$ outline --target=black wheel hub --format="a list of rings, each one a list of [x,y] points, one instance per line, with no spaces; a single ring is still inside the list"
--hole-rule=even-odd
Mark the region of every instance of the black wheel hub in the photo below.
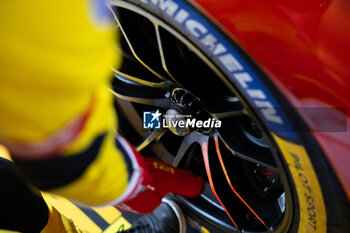
[[[197,127],[197,125],[190,122],[195,122],[196,120],[200,120],[205,121],[207,118],[214,122],[214,119],[210,119],[208,114],[202,106],[199,99],[194,95],[190,92],[181,88],[177,88],[172,91],[171,102],[171,107],[169,108],[164,116],[166,124],[171,132],[179,136],[184,136],[189,134],[194,131],[201,132],[210,132],[212,128],[210,127],[210,123],[208,128],[205,126],[201,127]]]

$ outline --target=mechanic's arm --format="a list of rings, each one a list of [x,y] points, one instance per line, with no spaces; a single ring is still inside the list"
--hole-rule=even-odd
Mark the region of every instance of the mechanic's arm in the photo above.
[[[107,89],[112,75],[110,66],[118,66],[121,62],[115,50],[116,37],[114,26],[104,20],[103,15],[95,16],[91,13],[91,7],[86,0],[72,1],[48,1],[32,0],[28,5],[18,0],[4,1],[5,7],[0,7],[0,28],[5,37],[0,38],[0,130],[0,143],[8,147],[14,160],[33,184],[40,189],[54,193],[88,205],[98,205],[113,204],[130,211],[149,212],[159,204],[162,197],[169,192],[178,193],[189,197],[198,195],[202,191],[203,181],[184,171],[163,164],[159,166],[161,162],[150,159],[143,159],[126,140],[113,134],[117,123],[112,96]]]

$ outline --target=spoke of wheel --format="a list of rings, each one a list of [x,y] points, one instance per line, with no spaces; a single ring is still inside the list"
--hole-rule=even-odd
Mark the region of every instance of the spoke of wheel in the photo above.
[[[165,96],[164,98],[146,98],[130,96],[125,95],[118,93],[115,91],[109,88],[108,89],[112,94],[118,98],[128,101],[136,103],[138,103],[146,105],[150,105],[163,108],[167,108],[171,106],[171,103],[169,98]]]
[[[219,119],[232,117],[241,116],[247,113],[246,112],[243,108],[242,110],[231,111],[218,113],[209,113],[213,116],[212,117]]]
[[[208,146],[209,138],[207,141],[203,141],[201,144],[201,145],[203,156],[204,161],[207,174],[209,183],[212,190],[212,191],[221,205],[224,209],[230,219],[238,231],[239,233],[240,231],[237,224],[236,223],[233,219],[229,212],[226,208],[225,206],[218,195],[215,189],[212,176],[211,174],[211,170],[209,160]]]
[[[177,167],[179,165],[183,158],[186,152],[192,144],[196,142],[200,144],[200,146],[202,142],[208,141],[208,136],[206,136],[196,132],[192,132],[192,133],[184,137],[184,138],[181,144],[173,162],[173,166]]]
[[[169,81],[163,81],[159,83],[147,81],[130,75],[126,74],[111,67],[111,68],[115,73],[116,76],[127,80],[132,81],[138,84],[143,85],[154,88],[164,89],[165,90],[169,90],[172,85],[173,84]]]
[[[123,59],[127,59],[134,62],[138,62],[136,58],[132,55],[128,53],[124,50],[123,51],[121,44],[120,46],[120,42],[118,46],[118,43],[116,43],[116,45],[114,47],[117,53],[122,55],[123,57]],[[120,30],[117,24],[116,29]]]
[[[240,195],[233,186],[231,182],[230,178],[228,174],[224,163],[222,157],[221,152],[219,146],[218,137],[216,134],[214,137],[215,142],[216,150],[221,166],[222,169],[225,175],[225,177],[231,189],[234,193],[240,200],[255,216],[266,228],[269,232],[270,230],[269,228],[264,222],[249,205]]]
[[[161,75],[155,71],[139,58],[139,57],[136,53],[130,41],[123,28],[123,27],[120,22],[114,11],[111,9],[113,15],[127,43],[132,53],[137,60],[147,69],[160,79],[164,81],[167,79],[165,78]]]
[[[269,163],[272,161],[264,161],[254,158],[254,156],[243,153],[236,151],[230,147],[222,137],[220,134],[219,136],[221,140],[224,144],[227,149],[235,156],[239,158],[256,164],[259,164],[270,169],[274,171],[277,171],[277,168],[272,164]]]
[[[140,151],[146,147],[150,144],[157,139],[158,139],[164,135],[166,133],[167,129],[155,129],[144,138],[144,139],[136,148],[137,151]]]
[[[162,66],[163,68],[172,79],[174,81],[179,85],[180,85],[177,81],[171,74],[168,69],[168,68],[166,64],[164,52],[161,38],[159,29],[159,25],[153,22],[155,28],[157,40],[158,48],[160,55]]]

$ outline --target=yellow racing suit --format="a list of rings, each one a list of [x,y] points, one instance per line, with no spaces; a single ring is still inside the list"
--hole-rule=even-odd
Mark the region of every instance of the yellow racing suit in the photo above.
[[[114,21],[102,0],[44,0],[33,0],[27,1],[12,0],[0,2],[0,30],[2,34],[0,38],[0,143],[10,151],[13,161],[29,181],[33,185],[41,190],[57,194],[86,205],[113,205],[127,212],[148,213],[154,210],[161,202],[163,197],[170,192],[188,197],[198,196],[203,191],[204,181],[190,173],[171,166],[153,158],[143,158],[123,137],[116,135],[117,119],[113,104],[113,98],[108,89],[113,75],[111,67],[118,68],[121,63],[121,57],[118,52],[117,45],[118,38]],[[49,216],[44,232],[61,229],[71,232],[77,232],[72,223],[53,208],[49,206]],[[22,187],[23,192],[28,192],[27,185],[21,182],[20,176],[8,162],[0,161],[0,170],[3,165],[2,174],[12,174],[12,179]],[[40,197],[37,201],[45,211],[46,205]],[[0,178],[8,184],[10,179],[3,178],[0,173]],[[7,197],[11,197],[11,193],[6,193]],[[6,187],[14,188],[11,184]]]
[[[111,67],[119,67],[121,60],[116,51],[117,36],[114,24],[103,7],[102,0],[69,0],[51,1],[34,0],[28,1],[12,0],[0,2],[0,29],[2,34],[0,38],[0,143],[8,148],[14,160],[34,185],[43,190],[58,194],[88,205],[103,205],[113,202],[127,190],[129,175],[127,165],[121,152],[117,149],[113,133],[116,129],[117,121],[113,106],[113,100],[107,88],[110,84],[112,74]]]

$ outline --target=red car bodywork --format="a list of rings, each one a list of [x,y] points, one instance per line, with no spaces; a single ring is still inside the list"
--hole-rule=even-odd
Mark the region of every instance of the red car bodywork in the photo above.
[[[297,109],[308,107],[345,107],[346,111],[340,111],[336,116],[331,114],[320,117],[300,111],[305,122],[313,129],[322,124],[340,124],[347,123],[343,132],[321,132],[317,130],[313,130],[313,134],[323,150],[347,193],[350,199],[350,129],[349,124],[350,110],[350,2],[346,0],[251,0],[194,0],[193,3],[201,8],[223,27],[257,63],[267,73],[282,92]]]

